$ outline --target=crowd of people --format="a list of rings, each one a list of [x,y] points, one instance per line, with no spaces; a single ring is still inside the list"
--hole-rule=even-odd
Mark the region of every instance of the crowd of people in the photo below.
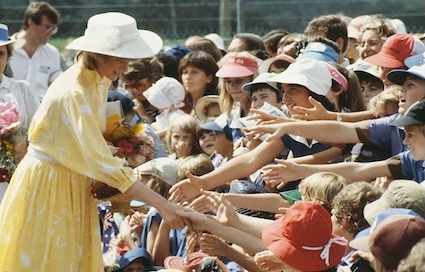
[[[12,35],[5,24],[0,24],[0,146],[0,271],[367,271],[425,271],[425,34],[408,33],[402,21],[375,14],[351,18],[337,13],[312,18],[301,34],[277,28],[262,36],[252,33],[236,33],[228,44],[216,33],[188,37],[184,44],[166,45],[155,32],[138,28],[135,18],[119,12],[100,13],[89,18],[83,36],[70,40],[63,53],[48,43],[61,21],[61,14],[47,2],[32,2],[25,11],[22,30]]]

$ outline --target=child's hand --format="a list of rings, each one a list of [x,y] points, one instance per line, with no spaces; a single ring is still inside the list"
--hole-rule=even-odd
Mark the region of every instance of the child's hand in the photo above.
[[[228,245],[221,239],[213,234],[203,233],[200,239],[200,245],[201,251],[211,256],[226,256],[226,250],[228,249],[229,245]]]
[[[183,158],[187,157],[191,155],[191,152],[192,146],[186,142],[180,141],[174,146],[177,157],[178,158]]]
[[[269,250],[265,250],[257,253],[256,254],[254,258],[257,265],[262,271],[280,271],[291,268],[286,264],[278,257],[273,253]]]
[[[191,202],[189,206],[195,210],[200,212],[203,213],[211,212],[216,213],[218,208],[221,203],[217,203],[214,199],[204,194],[203,194]],[[214,194],[214,192],[210,193]],[[218,193],[215,193],[216,194],[218,195]]]

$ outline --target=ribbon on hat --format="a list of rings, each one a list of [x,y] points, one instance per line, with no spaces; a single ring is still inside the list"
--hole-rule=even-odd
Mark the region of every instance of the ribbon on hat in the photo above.
[[[326,265],[329,266],[329,257],[330,249],[332,245],[332,243],[338,244],[342,246],[346,246],[348,243],[346,239],[342,237],[337,237],[333,238],[330,238],[327,244],[324,246],[312,247],[314,246],[302,246],[303,249],[310,250],[322,250],[321,255],[320,253],[320,258],[324,260]]]
[[[129,42],[135,40],[139,38],[139,33],[137,32],[125,35],[120,35],[120,32],[118,28],[110,25],[95,25],[87,28],[85,32],[84,36],[90,39],[90,43],[96,47],[99,51],[108,52],[117,49],[121,47],[123,43]]]

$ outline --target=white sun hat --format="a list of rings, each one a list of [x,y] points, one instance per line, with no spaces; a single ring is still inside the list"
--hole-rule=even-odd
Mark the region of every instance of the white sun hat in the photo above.
[[[66,48],[72,50],[91,52],[120,58],[135,59],[150,57],[158,53],[161,49],[163,45],[162,39],[154,32],[146,30],[139,30],[135,19],[128,15],[117,12],[108,12],[95,15],[89,18],[84,35],[71,42]]]

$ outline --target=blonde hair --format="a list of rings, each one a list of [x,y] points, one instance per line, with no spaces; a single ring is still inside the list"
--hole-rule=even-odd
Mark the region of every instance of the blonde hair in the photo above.
[[[165,140],[169,153],[171,154],[175,153],[175,148],[171,144],[171,140],[173,132],[177,129],[181,130],[192,135],[193,139],[191,153],[191,155],[198,154],[202,152],[202,150],[199,144],[199,134],[200,128],[199,123],[193,116],[187,115],[182,116],[177,117],[179,118],[174,118],[170,124],[166,133]]]
[[[78,60],[82,59],[82,60],[84,67],[90,70],[96,70],[98,67],[99,63],[104,63],[108,61],[110,57],[109,57],[105,55],[94,53],[82,51],[76,56],[77,61]]]
[[[205,154],[201,153],[203,154],[192,155],[183,159],[177,168],[177,181],[180,181],[186,178],[185,174],[187,171],[194,175],[199,176],[203,175],[210,172],[214,170],[214,167],[212,163],[210,158]]]
[[[152,190],[165,198],[167,198],[170,196],[169,191],[171,187],[169,184],[157,177],[153,175],[143,174],[139,176],[139,181],[146,185],[146,186]]]
[[[398,106],[399,98],[402,87],[398,85],[392,85],[384,90],[380,93],[375,96],[370,100],[369,105],[370,110],[374,113],[375,117],[383,117],[388,115],[387,110],[388,106],[392,104],[395,104],[395,106]]]
[[[220,91],[219,96],[219,103],[220,109],[222,113],[226,113],[228,117],[231,117],[231,112],[235,103],[235,102],[230,94],[226,89],[226,85],[224,79],[225,78],[219,78]],[[232,56],[236,57],[237,56],[250,58],[256,61],[255,57],[251,54],[248,52],[244,51],[242,52],[230,52],[224,57],[222,59],[219,63],[219,67],[221,67],[224,59],[225,59]],[[251,75],[251,81],[255,79],[258,75],[258,71]],[[251,102],[252,101],[248,100],[247,102],[247,106],[249,109]]]
[[[348,184],[348,181],[343,177],[337,174],[329,172],[318,172],[307,177],[302,180],[299,185],[299,189],[304,200],[315,201],[319,203],[330,213],[334,197]]]

